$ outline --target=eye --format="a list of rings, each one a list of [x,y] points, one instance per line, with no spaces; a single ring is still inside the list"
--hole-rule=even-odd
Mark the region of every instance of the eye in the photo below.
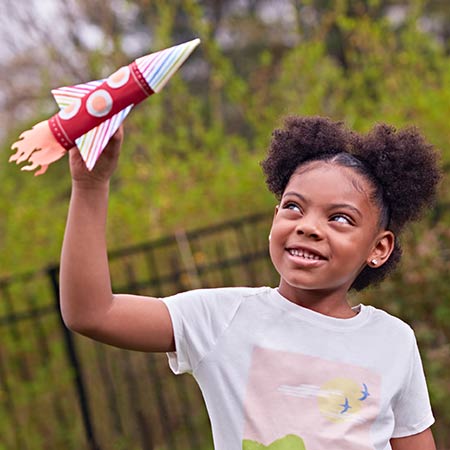
[[[301,212],[301,209],[299,205],[294,202],[290,201],[287,201],[287,202],[283,204],[283,209],[294,211]]]
[[[336,222],[344,224],[353,224],[353,222],[347,215],[341,214],[337,214],[333,216],[332,216],[330,220]]]

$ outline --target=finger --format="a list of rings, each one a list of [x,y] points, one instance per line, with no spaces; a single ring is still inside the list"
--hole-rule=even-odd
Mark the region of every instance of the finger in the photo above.
[[[123,127],[124,126],[120,125],[116,132],[113,134],[109,141],[107,145],[107,147],[114,147],[115,149],[120,148],[121,144],[122,144],[124,135]]]
[[[124,131],[123,124],[121,124],[113,136],[113,139],[118,140],[121,142],[123,141],[124,133]]]
[[[121,125],[112,137],[111,137],[103,151],[103,153],[104,153],[110,156],[116,156],[120,151],[123,140],[123,129]]]
[[[74,147],[73,148],[69,150],[69,159],[71,164],[75,163],[80,162],[82,161],[82,157],[78,148]]]

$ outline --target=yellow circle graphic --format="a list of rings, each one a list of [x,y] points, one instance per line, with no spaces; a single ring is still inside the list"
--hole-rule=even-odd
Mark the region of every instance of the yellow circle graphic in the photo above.
[[[369,395],[366,385],[360,384],[353,380],[348,378],[334,378],[323,384],[318,394],[318,406],[321,413],[329,420],[335,422],[340,422],[354,419],[358,414],[364,405],[364,401]]]

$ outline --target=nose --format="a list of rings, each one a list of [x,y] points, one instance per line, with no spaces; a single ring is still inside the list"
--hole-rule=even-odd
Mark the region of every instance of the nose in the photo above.
[[[321,239],[322,233],[319,227],[315,221],[309,218],[309,219],[304,217],[298,221],[296,228],[296,233],[299,235],[304,235],[310,238],[315,239]]]

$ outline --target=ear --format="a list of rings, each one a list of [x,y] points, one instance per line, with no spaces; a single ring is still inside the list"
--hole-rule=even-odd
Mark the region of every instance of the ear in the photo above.
[[[389,258],[394,248],[395,238],[394,234],[388,230],[384,230],[378,235],[373,248],[367,260],[367,264],[372,268],[377,268],[382,266]]]

